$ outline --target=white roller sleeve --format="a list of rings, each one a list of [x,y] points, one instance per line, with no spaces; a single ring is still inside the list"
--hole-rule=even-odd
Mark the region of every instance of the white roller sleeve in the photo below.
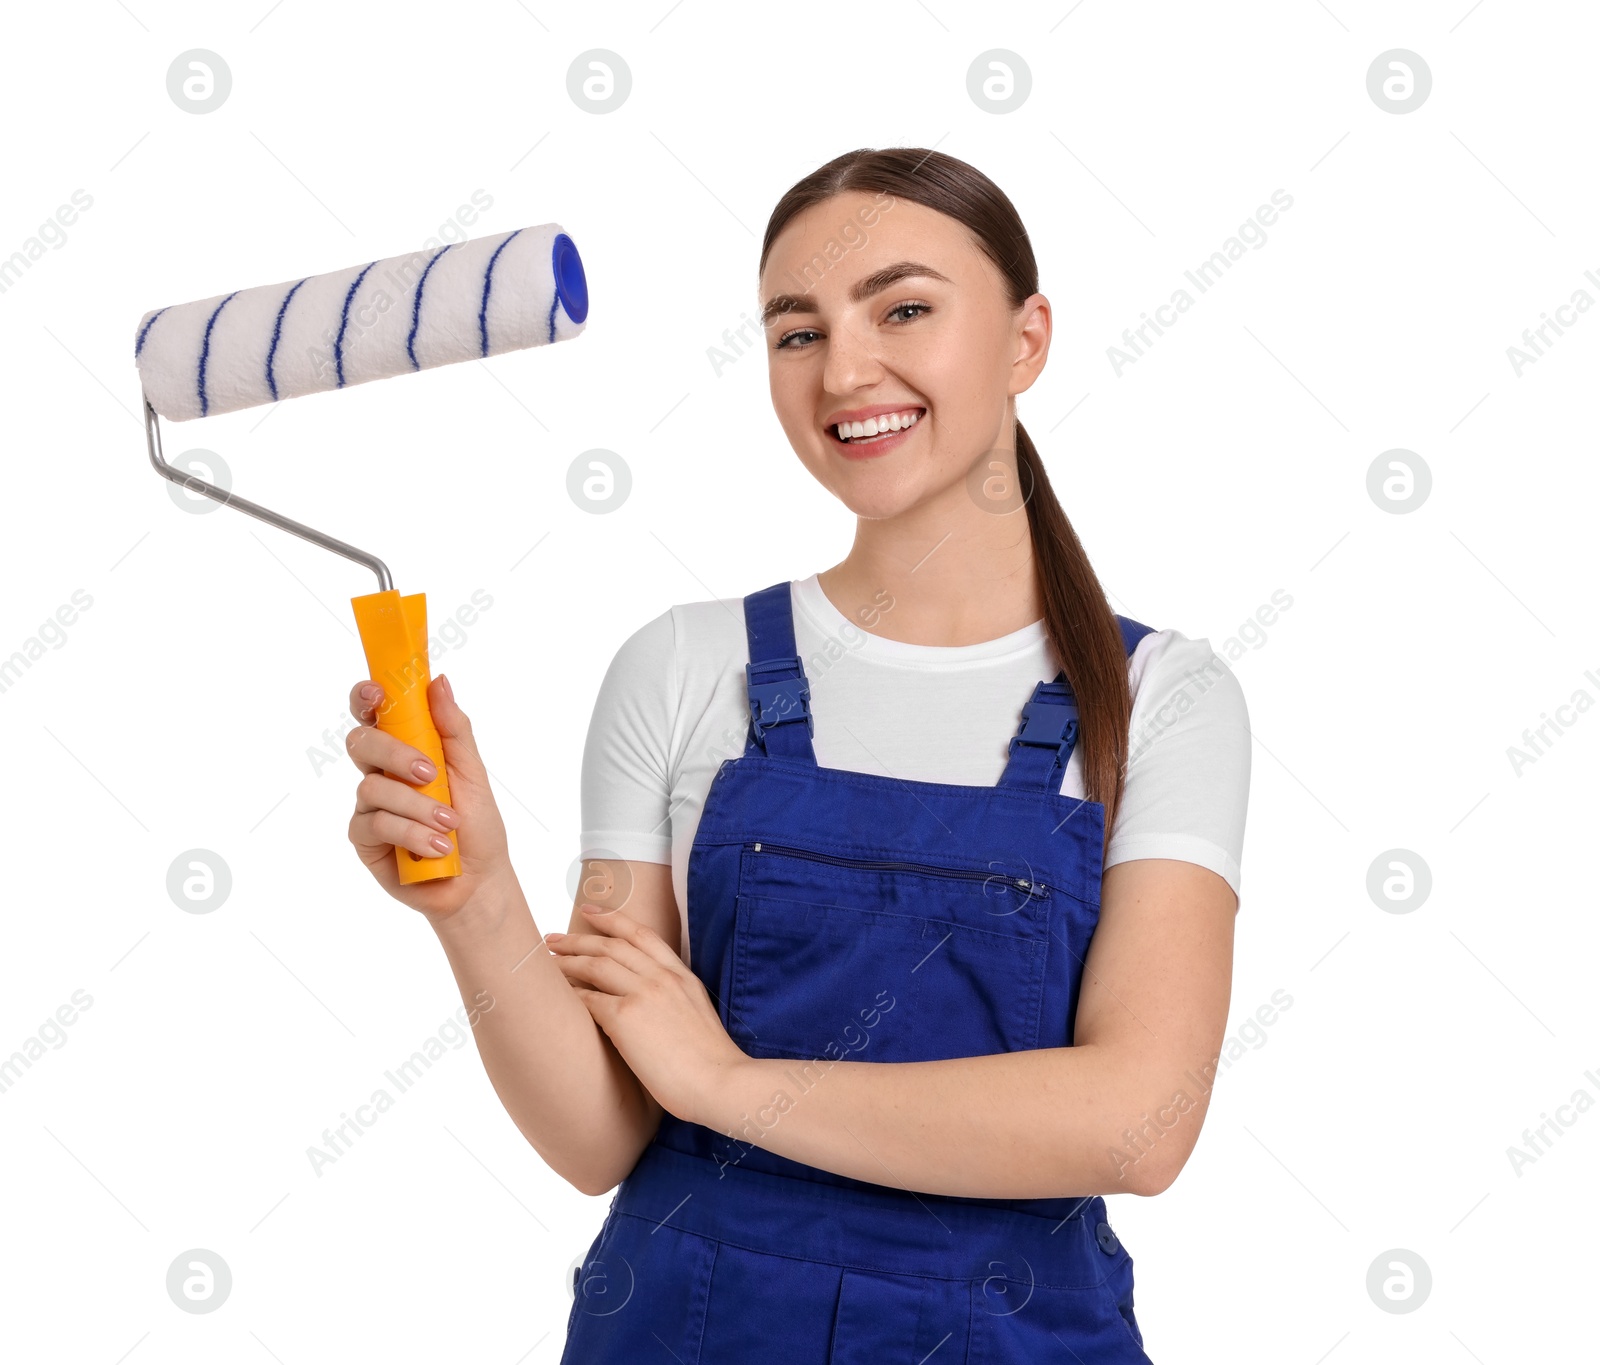
[[[186,420],[570,338],[582,331],[588,307],[583,267],[569,236],[552,223],[413,252],[336,271],[153,310],[138,324],[135,353],[145,395],[157,413],[173,422]]]

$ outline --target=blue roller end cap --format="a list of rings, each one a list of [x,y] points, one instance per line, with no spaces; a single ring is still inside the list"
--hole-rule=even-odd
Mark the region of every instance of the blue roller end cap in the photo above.
[[[589,305],[586,278],[581,258],[572,239],[563,232],[554,239],[552,251],[552,266],[557,296],[570,319],[575,323],[584,323]]]

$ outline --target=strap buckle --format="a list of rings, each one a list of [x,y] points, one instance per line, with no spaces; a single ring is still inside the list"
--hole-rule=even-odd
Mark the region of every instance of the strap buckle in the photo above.
[[[1063,765],[1077,739],[1079,717],[1075,699],[1069,688],[1059,683],[1041,682],[1021,712],[1023,723],[1019,731],[1008,743],[1008,757],[1021,745],[1056,749]]]
[[[745,664],[752,727],[757,740],[765,747],[764,733],[775,725],[804,719],[808,736],[814,734],[814,722],[809,707],[809,682],[802,674],[801,662],[797,655]],[[774,672],[792,675],[770,680],[762,676]]]

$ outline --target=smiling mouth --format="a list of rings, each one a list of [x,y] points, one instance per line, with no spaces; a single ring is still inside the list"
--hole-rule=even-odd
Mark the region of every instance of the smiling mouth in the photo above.
[[[888,437],[908,430],[922,420],[926,412],[925,408],[915,407],[861,422],[835,425],[826,428],[834,440],[842,444],[853,445],[871,445]]]

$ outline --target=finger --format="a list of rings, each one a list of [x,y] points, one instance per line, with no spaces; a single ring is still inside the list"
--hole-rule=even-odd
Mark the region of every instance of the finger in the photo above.
[[[427,695],[431,716],[442,743],[447,764],[475,785],[483,785],[487,797],[487,771],[479,752],[471,720],[456,701],[448,678],[442,674],[429,682]]]
[[[589,1010],[592,1018],[604,1028],[605,1022],[601,1016],[605,1015],[609,1016],[609,1010],[614,1007],[616,998],[604,992],[586,988],[573,981],[572,988],[582,1002]]]
[[[608,956],[617,961],[638,975],[645,976],[654,974],[660,965],[657,959],[627,941],[596,934],[567,933],[546,936],[546,943],[553,953]]]
[[[404,782],[423,783],[431,781],[436,774],[433,763],[425,753],[372,725],[354,727],[346,736],[346,750],[352,761],[364,773],[386,773]]]
[[[349,696],[349,710],[359,724],[373,724],[377,709],[384,696],[382,687],[371,679],[364,679],[352,686]]]
[[[618,996],[632,993],[639,986],[639,977],[611,958],[593,956],[557,957],[555,961],[570,981],[574,978],[606,993]]]
[[[364,776],[356,787],[356,813],[363,814],[374,811],[389,811],[405,818],[428,824],[441,831],[451,830],[459,826],[459,816],[448,806],[408,783],[376,770]]]
[[[346,733],[345,744],[347,755],[351,761],[362,774],[380,773],[384,770],[381,765],[359,757],[356,748],[362,744],[358,737],[360,726]]]
[[[588,904],[579,907],[585,912],[588,922],[599,931],[634,947],[662,966],[681,974],[687,971],[679,955],[653,930],[620,909],[612,910]]]
[[[362,858],[369,866],[377,859],[388,855],[390,846],[404,847],[420,857],[437,858],[450,851],[448,837],[428,825],[410,820],[384,808],[352,815],[348,828],[349,841],[356,846]]]
[[[449,831],[460,826],[456,812],[419,791],[384,774],[373,772],[364,776],[358,784],[356,810],[349,823],[349,837],[368,866],[389,853],[390,846],[403,847],[420,857],[438,857],[450,850]]]
[[[567,984],[574,993],[582,997],[606,996],[607,999],[614,999],[614,997],[607,996],[605,992],[598,991],[573,978],[568,978]],[[589,1003],[586,998],[585,1003]]]
[[[442,673],[428,684],[428,702],[435,726],[443,740],[453,741],[474,758],[480,760],[470,719],[457,702],[447,676]]]

